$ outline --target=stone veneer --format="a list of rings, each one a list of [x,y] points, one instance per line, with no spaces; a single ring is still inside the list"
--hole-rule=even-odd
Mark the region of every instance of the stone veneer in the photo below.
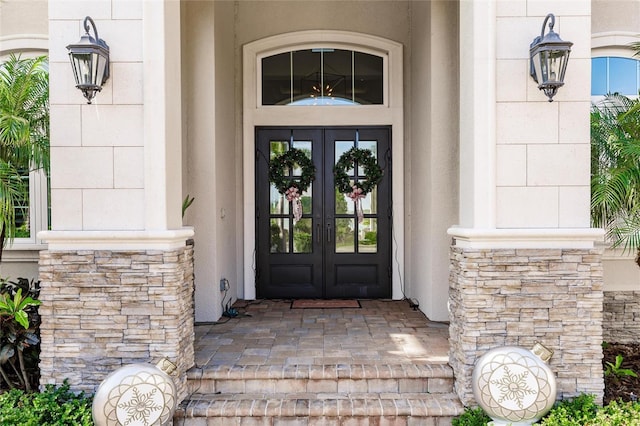
[[[39,311],[42,317],[41,333],[42,349],[40,365],[41,373],[41,384],[58,384],[67,378],[73,389],[93,393],[107,375],[121,366],[132,363],[155,363],[164,357],[177,364],[177,374],[174,378],[180,400],[186,396],[186,370],[194,365],[193,246],[188,245],[175,250],[107,251],[80,250],[76,251],[43,251],[40,256],[41,304]]]
[[[640,343],[640,291],[608,291],[604,293],[604,314],[603,335],[604,341],[615,343]]]
[[[456,392],[465,405],[476,405],[472,391],[472,373],[477,359],[492,348],[504,346],[517,346],[530,349],[536,340],[555,352],[549,364],[557,379],[558,399],[585,393],[595,394],[598,401],[602,402],[604,388],[602,362],[603,281],[602,254],[601,250],[577,249],[466,249],[452,247],[450,273],[450,363],[454,370]]]

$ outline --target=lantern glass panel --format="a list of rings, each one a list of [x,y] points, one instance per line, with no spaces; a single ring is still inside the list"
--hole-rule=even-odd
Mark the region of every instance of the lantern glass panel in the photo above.
[[[533,58],[533,62],[538,84],[551,83],[562,83],[564,79],[569,53],[567,50],[541,50],[536,52]]]
[[[106,58],[96,52],[90,52],[88,53],[75,53],[70,55],[71,57],[74,73],[77,85],[82,86],[101,86],[106,65]]]

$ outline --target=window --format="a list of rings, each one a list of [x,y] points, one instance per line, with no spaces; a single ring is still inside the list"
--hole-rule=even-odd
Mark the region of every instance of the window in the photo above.
[[[49,229],[50,218],[49,187],[48,177],[44,169],[29,170],[27,166],[19,162],[18,171],[23,183],[27,197],[19,202],[15,207],[15,219],[16,231],[12,245],[7,244],[7,249],[30,250],[38,249],[41,242],[37,238],[37,232]],[[38,146],[43,146],[45,140],[48,147],[48,128],[49,124],[48,113],[48,105],[43,110],[37,109],[32,104],[29,110],[32,118],[43,126],[37,133],[41,135]],[[47,59],[40,63],[40,67],[47,73],[49,69]],[[38,55],[34,54],[30,55],[16,55],[19,60],[26,60]],[[11,58],[3,56],[0,67],[4,67],[6,62]],[[37,98],[44,102],[41,96]],[[46,132],[46,137],[42,136]],[[18,79],[14,81],[22,81]]]
[[[16,222],[17,232],[12,247],[17,248],[25,244],[29,245],[38,243],[36,236],[37,232],[49,229],[50,217],[50,206],[48,192],[49,192],[48,177],[43,170],[36,170],[25,174],[23,177],[25,184],[28,188],[29,197],[28,204],[16,208]]]
[[[638,96],[640,88],[640,61],[635,59],[619,57],[598,57],[592,59],[592,96],[598,96],[616,93],[627,96]]]
[[[311,49],[286,52],[262,58],[262,105],[380,105],[384,103],[383,88],[383,58],[380,56],[349,50],[326,48]]]

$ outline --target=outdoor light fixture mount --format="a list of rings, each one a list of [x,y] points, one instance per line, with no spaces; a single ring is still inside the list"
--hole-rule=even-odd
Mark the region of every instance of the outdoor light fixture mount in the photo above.
[[[109,48],[105,41],[99,38],[95,24],[91,17],[87,16],[84,20],[84,25],[85,33],[77,43],[68,45],[69,55],[76,83],[76,88],[80,89],[90,105],[97,92],[101,91],[103,84],[109,79]],[[89,33],[89,23],[93,29],[94,38]]]
[[[553,30],[555,23],[555,16],[549,12],[543,23],[540,36],[536,37],[530,45],[530,74],[536,83],[538,83],[538,88],[544,92],[551,102],[559,87],[564,86],[564,78],[571,48],[572,42],[564,41]],[[544,34],[545,27],[549,19],[549,32]]]

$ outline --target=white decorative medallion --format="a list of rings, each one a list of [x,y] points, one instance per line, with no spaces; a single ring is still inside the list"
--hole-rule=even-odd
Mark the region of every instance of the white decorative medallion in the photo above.
[[[556,383],[554,375],[546,363],[553,353],[538,342],[531,351],[517,347],[504,347],[494,349],[488,352],[479,359],[474,369],[472,382],[475,399],[480,406],[494,420],[490,424],[497,426],[503,425],[520,426],[531,425],[547,413],[552,407],[556,398]]]
[[[167,425],[171,423],[176,406],[176,390],[174,382],[169,375],[175,369],[175,365],[164,358],[156,367],[150,364],[133,364],[121,367],[109,375],[99,386],[93,400],[92,411],[94,423],[98,426],[158,426]]]

